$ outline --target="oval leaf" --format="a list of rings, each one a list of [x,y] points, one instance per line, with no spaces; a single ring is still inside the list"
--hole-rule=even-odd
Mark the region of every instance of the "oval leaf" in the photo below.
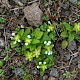
[[[68,35],[67,31],[63,31],[61,34],[62,37],[68,37]]]
[[[65,49],[67,47],[68,43],[66,40],[63,40],[62,43],[62,49]]]
[[[31,44],[36,44],[40,42],[40,40],[34,39],[33,39]]]
[[[69,41],[70,42],[74,40],[74,33],[69,32],[68,42]]]

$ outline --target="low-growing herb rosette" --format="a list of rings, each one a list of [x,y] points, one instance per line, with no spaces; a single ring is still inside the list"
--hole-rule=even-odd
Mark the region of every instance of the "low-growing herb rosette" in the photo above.
[[[40,74],[43,75],[45,70],[53,65],[54,65],[54,58],[53,45],[54,47],[53,43],[55,40],[55,34],[54,25],[50,24],[48,25],[45,23],[44,23],[39,27],[41,28],[36,28],[32,30],[30,29],[32,28],[27,28],[26,30],[24,29],[23,28],[18,31],[14,36],[11,43],[11,48],[15,48],[17,49],[18,47],[18,51],[16,50],[18,52],[25,55],[25,59],[29,61],[34,60],[35,60],[37,68],[40,69]]]

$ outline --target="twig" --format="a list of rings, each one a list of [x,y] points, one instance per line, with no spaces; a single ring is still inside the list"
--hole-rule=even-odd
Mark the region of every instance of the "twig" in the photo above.
[[[7,48],[6,43],[6,32],[4,27],[4,31],[5,43],[5,50]]]
[[[39,0],[34,0],[32,1],[27,3],[29,4],[33,3],[38,1]]]

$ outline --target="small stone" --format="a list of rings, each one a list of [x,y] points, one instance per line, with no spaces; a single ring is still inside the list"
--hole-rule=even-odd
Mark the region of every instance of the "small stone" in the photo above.
[[[51,76],[58,77],[58,72],[56,68],[51,68],[50,75]]]
[[[1,37],[0,39],[0,48],[3,48],[4,46],[4,41]]]
[[[32,69],[32,74],[37,74],[37,69],[33,70]]]
[[[80,64],[78,64],[78,68],[80,69]]]
[[[77,4],[78,0],[70,0],[70,2],[75,4],[76,2]]]
[[[78,51],[80,51],[80,45],[78,48]]]
[[[65,54],[66,60],[69,60],[71,55],[69,54],[71,53],[67,53]]]
[[[59,80],[64,80],[62,75],[60,75]]]
[[[43,77],[43,80],[47,80],[48,78],[47,74],[46,76],[45,74]]]
[[[56,78],[51,76],[47,79],[50,80],[56,80]]]
[[[72,13],[69,11],[65,11],[64,14],[64,16],[68,16]]]
[[[39,4],[35,2],[36,3],[34,3],[31,5],[25,7],[23,11],[24,11],[24,14],[27,20],[29,25],[39,27],[42,23],[42,15],[43,13],[39,7]]]
[[[21,68],[16,68],[15,73],[16,76],[23,76],[23,69]]]
[[[78,67],[80,70],[80,58],[78,61]]]
[[[13,0],[14,2],[20,6],[23,6],[23,3],[18,0]]]
[[[76,43],[77,42],[73,41],[69,43],[68,48],[68,49],[73,50],[77,49],[76,48]]]
[[[68,10],[69,6],[69,2],[64,2],[66,3],[63,3],[62,7],[66,10]]]

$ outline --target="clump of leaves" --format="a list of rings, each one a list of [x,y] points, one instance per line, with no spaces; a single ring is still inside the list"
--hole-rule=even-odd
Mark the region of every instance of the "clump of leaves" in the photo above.
[[[4,76],[3,73],[4,75],[4,70],[2,69],[0,69],[0,78]]]
[[[64,80],[70,80],[75,79],[78,72],[77,70],[73,70],[72,72],[66,71],[64,71],[66,72],[62,75],[66,77],[65,78]]]
[[[70,25],[70,24],[65,22],[61,22],[62,29],[61,36],[63,39],[62,43],[62,47],[64,50],[67,46],[68,44],[69,43],[74,40],[77,39],[75,40],[80,41],[80,34],[79,36],[80,28],[80,23],[76,23],[74,26],[74,27]]]
[[[2,17],[0,17],[0,23],[5,23],[6,21],[6,19]]]
[[[15,36],[14,37],[11,43],[11,48],[15,48],[19,50],[15,50],[19,52],[17,53],[21,53],[25,55],[25,59],[29,61],[34,60],[35,60],[37,68],[40,69],[40,74],[43,75],[45,70],[50,67],[54,64],[54,56],[53,47],[53,43],[55,39],[55,34],[54,25],[50,24],[51,25],[47,25],[46,23],[44,23],[39,27],[41,28],[38,28],[31,30],[31,28],[27,28],[25,31],[23,28],[19,30]]]

